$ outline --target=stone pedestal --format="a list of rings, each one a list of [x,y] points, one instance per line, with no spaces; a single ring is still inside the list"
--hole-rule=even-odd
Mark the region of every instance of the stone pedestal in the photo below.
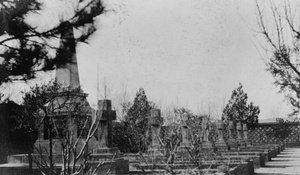
[[[157,156],[162,155],[165,153],[165,150],[161,148],[161,145],[159,140],[160,134],[161,126],[163,123],[163,119],[161,116],[160,110],[158,109],[151,109],[150,113],[151,115],[149,119],[149,125],[151,133],[151,143],[147,151],[147,153],[153,156]]]
[[[223,124],[222,120],[218,120],[217,123],[218,134],[218,138],[215,144],[216,147],[218,151],[226,151],[228,150],[228,146],[224,139],[223,128]]]
[[[233,121],[229,121],[228,130],[229,131],[228,136],[228,140],[227,142],[231,150],[234,150],[238,148],[238,144],[235,138],[234,134],[235,128],[234,130],[234,125]]]

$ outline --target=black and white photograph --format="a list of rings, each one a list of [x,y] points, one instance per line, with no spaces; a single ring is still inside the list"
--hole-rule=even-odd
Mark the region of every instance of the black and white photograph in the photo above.
[[[0,175],[217,175],[300,175],[300,1],[293,0],[102,0],[0,0]]]

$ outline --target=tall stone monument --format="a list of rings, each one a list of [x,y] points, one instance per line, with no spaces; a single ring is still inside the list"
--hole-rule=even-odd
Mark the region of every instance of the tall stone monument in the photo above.
[[[73,28],[66,30],[61,34],[60,48],[58,51],[58,55],[61,59],[65,59],[68,63],[66,65],[56,70],[55,79],[58,83],[66,87],[72,86],[72,87],[76,88],[80,86],[80,82],[79,75],[77,60],[76,51],[76,47],[74,35]]]
[[[80,90],[76,93],[69,94],[64,92],[59,92],[59,94],[52,102],[48,104],[48,111],[51,111],[49,117],[55,116],[53,120],[60,120],[62,124],[58,129],[59,133],[53,136],[52,140],[53,150],[53,154],[60,154],[62,149],[59,139],[68,135],[74,140],[77,140],[78,129],[76,121],[79,121],[75,118],[90,116],[89,115],[91,109],[86,99],[88,95]],[[74,35],[73,28],[71,28],[63,31],[61,34],[60,48],[58,50],[57,56],[59,59],[63,59],[67,61],[67,65],[57,68],[55,74],[55,80],[58,84],[64,88],[80,88],[80,84],[79,75],[76,52],[76,47]],[[35,144],[36,148],[40,148],[39,152],[46,149],[47,151],[49,148],[49,138],[51,128],[46,127],[50,119],[45,118],[43,123],[39,129],[39,135],[38,139]],[[80,109],[82,113],[84,111],[86,112],[79,115],[72,115],[75,104],[79,104],[80,103],[83,108],[83,105],[85,109]],[[63,104],[62,108],[59,106]]]

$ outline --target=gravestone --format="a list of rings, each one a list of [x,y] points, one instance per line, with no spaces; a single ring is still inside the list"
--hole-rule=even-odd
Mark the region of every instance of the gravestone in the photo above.
[[[215,145],[218,151],[224,151],[228,150],[228,146],[224,139],[224,135],[223,130],[224,127],[223,122],[222,120],[218,120],[217,122],[217,126],[218,132],[217,130],[218,137],[217,142],[216,140]]]
[[[240,147],[244,147],[245,145],[245,143],[243,137],[243,130],[241,122],[238,122],[236,127],[237,129],[237,141]]]
[[[163,118],[161,117],[161,113],[159,109],[151,109],[150,112],[149,125],[151,133],[151,143],[148,149],[148,153],[152,155],[161,155],[164,153],[164,149],[161,148],[161,145],[159,140],[160,134],[161,126],[163,123]]]
[[[246,145],[247,146],[251,146],[252,145],[250,139],[248,137],[248,129],[247,124],[243,124],[243,131],[244,141]]]
[[[209,129],[210,131],[209,121],[207,116],[203,116],[202,119],[201,127],[202,131],[201,130],[202,136],[202,150],[205,151],[213,151],[213,146],[211,142],[209,140]]]
[[[228,144],[230,147],[230,149],[236,149],[238,148],[238,144],[235,138],[235,137],[234,133],[235,129],[233,121],[229,121],[228,130]]]
[[[90,155],[90,162],[92,166],[96,166],[99,162],[99,161],[104,163],[97,170],[98,174],[106,174],[106,172],[110,171],[109,175],[110,174],[123,174],[129,172],[129,164],[128,160],[125,160],[123,155],[117,147],[113,147],[112,122],[114,120],[116,120],[116,112],[111,109],[111,101],[106,99],[102,100],[98,100],[98,108],[96,112],[96,122],[100,122],[99,123],[97,131],[98,143],[97,148],[93,149],[93,154]]]
[[[181,128],[182,138],[182,142],[180,143],[180,147],[191,147],[191,140],[190,142],[191,137],[187,123],[189,119],[189,115],[186,113],[185,112],[182,116],[181,123]]]
[[[98,145],[96,149],[94,149],[94,153],[114,153],[118,151],[118,148],[114,147],[113,148],[112,131],[112,121],[117,119],[116,118],[116,112],[111,109],[111,101],[106,99],[104,100],[98,100],[98,108],[96,112],[96,120],[100,122],[98,126],[98,132],[97,130],[98,138]]]
[[[189,157],[189,153],[191,150],[192,145],[191,140],[191,134],[189,130],[187,122],[189,121],[189,115],[186,113],[185,113],[181,115],[181,126],[182,142],[181,142],[179,147],[178,148],[178,152],[177,150],[178,155],[187,157],[188,155]]]

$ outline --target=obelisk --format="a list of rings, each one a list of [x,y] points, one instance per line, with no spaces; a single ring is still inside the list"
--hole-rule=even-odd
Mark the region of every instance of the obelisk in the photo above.
[[[57,55],[59,58],[57,59],[62,59],[68,63],[64,66],[60,67],[57,68],[55,76],[55,79],[57,82],[65,87],[69,87],[70,86],[74,88],[76,88],[80,86],[79,74],[77,60],[76,51],[76,47],[73,29],[71,26],[70,28],[65,30],[61,33],[61,37],[60,46]]]

